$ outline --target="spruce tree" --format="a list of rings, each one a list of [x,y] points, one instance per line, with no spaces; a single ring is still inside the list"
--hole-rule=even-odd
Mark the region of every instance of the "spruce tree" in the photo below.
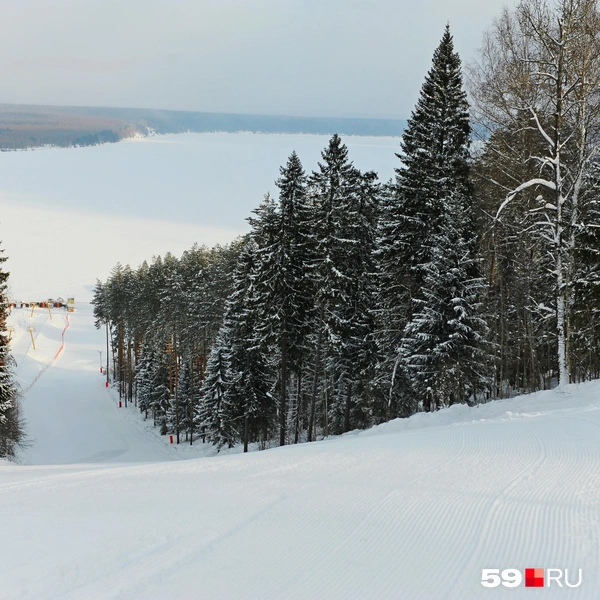
[[[482,316],[482,298],[485,287],[483,280],[477,273],[477,263],[473,252],[472,239],[465,239],[463,224],[457,217],[464,213],[464,207],[460,201],[455,205],[450,196],[445,213],[446,221],[441,225],[439,233],[431,235],[432,253],[430,262],[421,265],[424,275],[419,297],[415,298],[415,311],[406,327],[402,347],[404,362],[413,393],[427,411],[457,403],[474,401],[479,393],[489,389],[488,372],[488,356],[485,349],[486,345],[487,324]]]
[[[200,400],[195,412],[195,419],[197,426],[203,436],[208,438],[219,449],[225,445],[232,446],[236,438],[231,435],[229,424],[224,418],[224,407],[223,403],[227,388],[230,370],[228,361],[227,335],[224,327],[219,332],[211,350],[206,369],[206,374],[200,392]]]
[[[409,281],[410,269],[406,261],[408,256],[402,235],[405,222],[403,218],[398,190],[390,181],[382,190],[377,231],[377,239],[374,253],[377,284],[377,293],[375,311],[377,316],[376,335],[379,356],[373,383],[377,390],[380,401],[379,413],[383,418],[406,417],[414,412],[404,371],[400,364],[400,350],[404,329],[410,317],[411,301]]]
[[[268,353],[260,336],[257,332],[263,310],[260,304],[256,283],[256,275],[259,262],[257,244],[251,236],[247,236],[239,256],[233,283],[233,291],[227,302],[224,319],[211,358],[198,415],[203,431],[211,442],[219,447],[226,445],[231,446],[242,440],[246,452],[250,442],[259,441],[263,446],[271,437],[276,417],[277,403],[272,394],[275,379],[267,362]],[[271,211],[270,201],[267,197],[261,209]],[[218,374],[225,367],[226,371],[222,375]]]
[[[367,380],[372,378],[372,369],[375,363],[375,347],[373,339],[373,254],[379,190],[374,172],[363,174],[353,166],[348,157],[348,149],[335,134],[322,154],[322,161],[310,179],[315,260],[312,277],[318,313],[315,321],[316,357],[323,357],[323,369],[316,359],[311,405],[311,415],[308,438],[312,439],[312,423],[317,390],[316,377],[323,370],[325,380],[324,389],[327,406],[323,411],[325,433],[340,433],[355,427],[365,427],[369,420],[370,402]]]
[[[312,272],[312,282],[318,312],[314,324],[315,352],[314,378],[311,402],[311,415],[308,436],[312,440],[312,415],[315,411],[317,389],[317,379],[321,380],[324,402],[322,409],[324,434],[329,435],[331,413],[340,414],[336,407],[343,404],[348,376],[347,362],[339,360],[342,343],[341,337],[345,318],[343,313],[347,304],[346,291],[348,284],[345,269],[348,247],[352,242],[343,237],[343,225],[346,221],[347,199],[350,195],[357,171],[348,158],[348,149],[336,133],[321,153],[322,161],[318,163],[318,169],[311,174],[309,185],[313,205],[312,216],[313,244],[315,255],[315,263]]]
[[[466,401],[485,386],[485,353],[480,349],[487,330],[480,315],[481,307],[479,300],[484,289],[477,262],[475,229],[472,211],[472,191],[469,179],[469,161],[470,129],[467,98],[462,83],[461,61],[455,50],[448,25],[434,54],[432,67],[427,75],[418,101],[403,135],[399,157],[403,165],[396,171],[395,195],[399,208],[394,212],[398,222],[388,222],[383,233],[387,244],[387,261],[382,264],[385,278],[405,287],[403,297],[409,303],[405,310],[407,318],[399,344],[395,365],[401,364],[410,382],[409,413],[416,409],[412,399],[420,401],[426,410],[457,402]],[[395,259],[390,260],[392,246],[397,252]],[[389,300],[383,304],[389,311],[392,304]]]
[[[142,359],[138,363],[136,367],[135,381],[137,392],[138,406],[141,413],[142,411],[147,419],[148,410],[152,409],[151,396],[153,381],[153,360],[154,356],[153,352],[147,350],[144,354]]]
[[[430,232],[438,231],[444,224],[446,206],[451,193],[464,197],[464,202],[468,204],[472,193],[469,178],[469,151],[471,130],[469,122],[469,110],[466,93],[463,89],[460,56],[455,52],[449,26],[446,27],[443,37],[433,56],[433,63],[422,87],[420,96],[408,122],[401,141],[401,153],[397,155],[402,164],[396,171],[396,188],[400,204],[398,214],[401,226],[398,250],[406,260],[410,270],[412,289],[419,289],[424,277],[421,266],[430,260],[432,251],[428,238]]]
[[[258,246],[258,258],[255,291],[257,295],[258,323],[256,334],[260,339],[260,346],[269,353],[272,366],[279,374],[279,405],[280,427],[279,444],[284,445],[287,439],[289,381],[293,375],[296,383],[295,421],[296,425],[294,440],[298,442],[300,414],[302,407],[302,366],[306,352],[306,337],[308,333],[308,317],[313,305],[308,288],[307,274],[309,258],[307,246],[309,223],[306,202],[306,177],[299,158],[294,151],[284,167],[280,168],[281,177],[275,182],[279,189],[278,202],[266,202],[255,212],[256,217],[249,220],[253,228],[252,235]]]
[[[12,371],[13,359],[9,350],[8,337],[5,333],[8,314],[7,281],[10,274],[1,267],[8,259],[3,255],[4,250],[0,248],[0,457],[14,457],[17,449],[24,439],[24,428],[19,408],[18,389]]]
[[[345,311],[341,333],[344,341],[338,354],[340,360],[345,362],[347,366],[346,397],[344,402],[343,421],[339,421],[338,430],[347,431],[352,428],[369,426],[374,415],[372,382],[377,361],[377,352],[374,335],[375,323],[375,314],[374,310],[376,295],[374,253],[377,221],[379,209],[380,187],[377,181],[377,175],[373,172],[362,173],[357,170],[354,175],[353,185],[347,200],[346,218],[341,236],[350,242],[346,248],[345,274],[347,278],[346,303],[340,307],[340,311]]]

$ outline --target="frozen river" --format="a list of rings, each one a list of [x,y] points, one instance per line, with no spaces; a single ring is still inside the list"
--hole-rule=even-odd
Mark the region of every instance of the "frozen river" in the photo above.
[[[118,261],[136,266],[143,260],[168,251],[177,254],[197,243],[210,245],[228,242],[247,230],[246,219],[268,191],[275,196],[279,170],[293,150],[299,154],[307,173],[316,168],[322,149],[328,144],[329,136],[212,133],[157,136],[92,147],[64,149],[49,148],[0,154],[0,239],[8,257],[13,294],[81,295],[81,286],[94,284],[96,278],[105,278],[110,268]],[[399,140],[395,138],[344,137],[351,159],[361,170],[376,170],[383,181],[389,180],[399,162],[395,155],[399,148]]]

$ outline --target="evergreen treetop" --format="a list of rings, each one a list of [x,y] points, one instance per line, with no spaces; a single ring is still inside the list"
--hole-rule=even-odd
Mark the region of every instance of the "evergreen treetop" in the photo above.
[[[423,237],[423,230],[438,226],[443,209],[440,205],[450,192],[456,192],[470,196],[469,171],[469,151],[471,130],[469,120],[469,110],[466,93],[463,88],[461,61],[454,49],[453,39],[448,24],[441,41],[434,54],[432,66],[425,79],[420,96],[408,122],[400,144],[402,152],[397,155],[403,164],[396,171],[396,186],[401,198],[404,219],[409,222],[409,226],[418,237]]]

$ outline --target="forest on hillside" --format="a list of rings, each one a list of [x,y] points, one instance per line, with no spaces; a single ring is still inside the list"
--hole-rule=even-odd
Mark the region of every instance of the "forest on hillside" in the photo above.
[[[228,132],[331,134],[336,131],[348,135],[381,136],[401,136],[406,121],[388,119],[305,117],[236,114],[127,108],[95,107],[73,107],[0,104],[0,150],[15,150],[46,146],[68,147],[75,146],[88,146],[106,143],[112,143],[137,135],[145,136],[150,134]]]
[[[335,134],[309,174],[294,151],[280,170],[277,199],[267,196],[249,219],[252,231],[227,247],[194,247],[179,258],[168,255],[135,269],[117,264],[108,280],[97,284],[94,301],[97,326],[106,326],[112,340],[114,384],[126,402],[132,402],[164,432],[191,443],[199,439],[219,447],[254,443],[260,448],[312,440],[459,403],[473,404],[600,377],[600,251],[598,206],[600,131],[600,14],[596,0],[524,0],[513,10],[505,9],[486,34],[478,62],[465,75],[449,27],[444,33],[399,146],[395,180],[380,183],[375,173],[356,169],[341,138]],[[473,145],[474,130],[484,138]]]

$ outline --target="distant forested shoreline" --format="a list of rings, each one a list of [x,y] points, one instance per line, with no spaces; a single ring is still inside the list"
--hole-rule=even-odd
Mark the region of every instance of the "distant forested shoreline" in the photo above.
[[[298,133],[331,135],[335,133],[365,136],[400,136],[406,124],[405,120],[383,119],[308,117],[260,115],[101,107],[76,107],[0,104],[0,150],[4,151],[49,146],[63,147],[86,146],[117,142],[126,138],[156,134],[194,132],[198,133],[219,132],[235,133],[240,132],[294,134]]]

